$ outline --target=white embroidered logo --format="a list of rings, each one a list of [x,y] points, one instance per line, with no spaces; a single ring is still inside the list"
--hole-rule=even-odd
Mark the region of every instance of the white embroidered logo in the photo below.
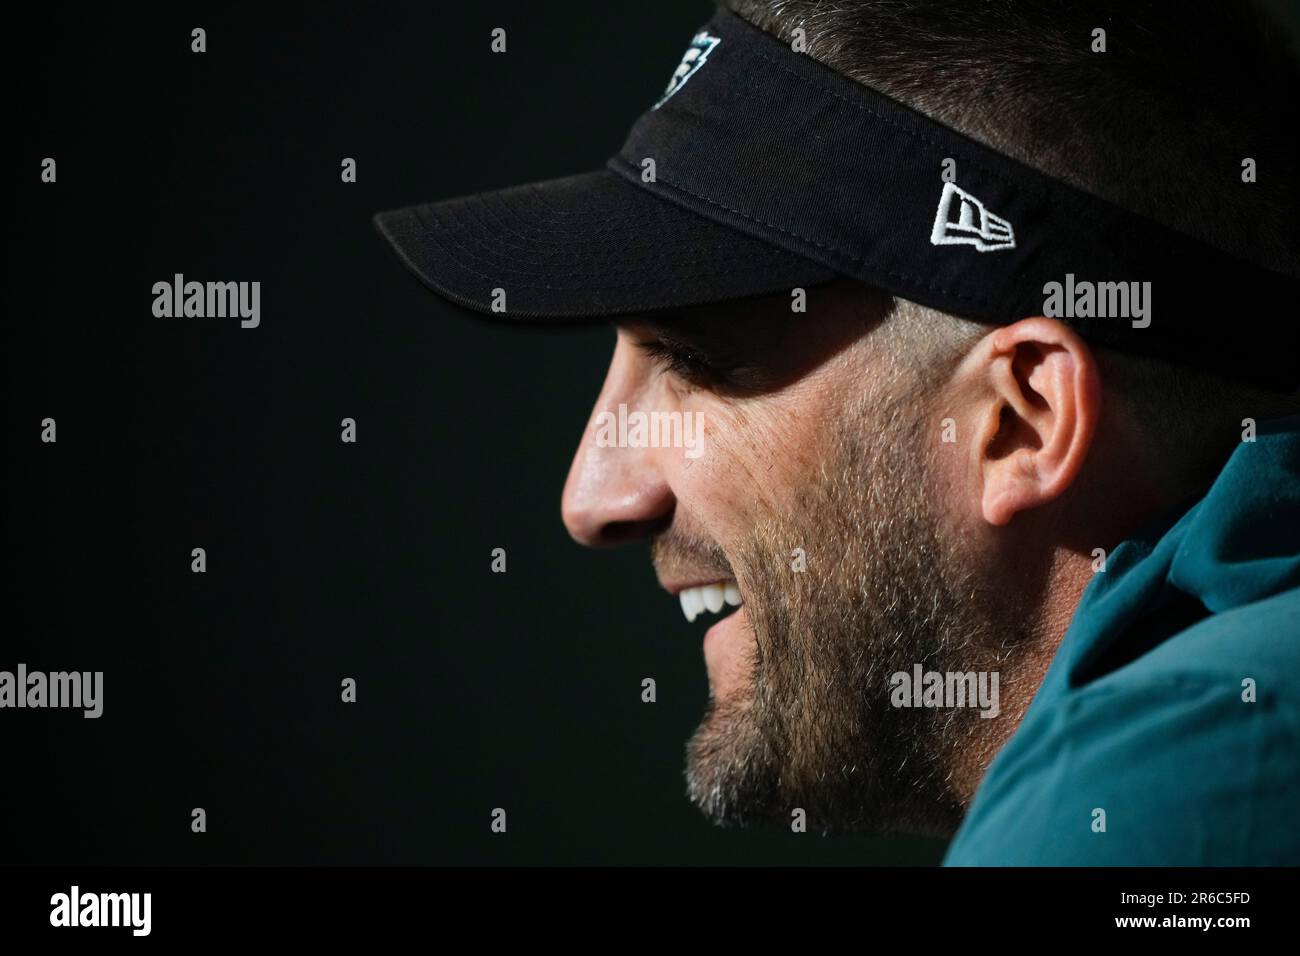
[[[971,244],[980,252],[1015,248],[1014,230],[1008,221],[988,211],[980,200],[950,182],[944,185],[929,241],[935,245]]]
[[[703,66],[712,50],[721,42],[721,38],[710,35],[706,30],[695,35],[672,76],[663,94],[651,109],[657,109],[683,87],[690,78]]]

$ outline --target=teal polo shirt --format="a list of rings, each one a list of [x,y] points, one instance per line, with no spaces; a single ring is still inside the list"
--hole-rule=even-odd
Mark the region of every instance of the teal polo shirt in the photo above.
[[[1047,674],[1017,730],[991,764],[944,859],[944,865],[1053,866],[1057,865],[1174,866],[1300,865],[1300,416],[1261,423],[1255,442],[1241,442],[1205,496],[1174,520],[1168,520],[1116,548],[1088,586]]]

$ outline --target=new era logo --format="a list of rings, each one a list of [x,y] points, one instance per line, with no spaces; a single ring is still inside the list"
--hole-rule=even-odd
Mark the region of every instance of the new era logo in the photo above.
[[[702,31],[693,38],[680,63],[674,72],[663,94],[651,109],[657,109],[684,86],[689,79],[703,66],[712,50],[721,42],[720,38],[711,35],[706,31]]]
[[[930,241],[935,245],[970,244],[981,252],[1015,248],[1014,229],[1008,221],[988,211],[982,202],[950,182],[944,185],[933,226]]]

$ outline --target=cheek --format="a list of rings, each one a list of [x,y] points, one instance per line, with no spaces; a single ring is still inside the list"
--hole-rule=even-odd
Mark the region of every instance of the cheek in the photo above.
[[[678,453],[667,460],[665,473],[681,508],[721,545],[745,532],[760,518],[773,513],[786,513],[791,499],[816,464],[820,451],[820,410],[800,407],[788,400],[756,399],[732,404],[719,401],[684,401],[681,409],[702,414],[704,439],[699,457],[692,460]]]

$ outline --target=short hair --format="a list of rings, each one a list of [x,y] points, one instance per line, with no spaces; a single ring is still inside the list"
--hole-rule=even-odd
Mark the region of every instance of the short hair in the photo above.
[[[1002,0],[957,4],[942,0],[722,0],[722,5],[789,44],[800,38],[806,53],[849,78],[871,87],[1029,166],[1256,264],[1300,277],[1300,231],[1295,224],[1300,167],[1294,112],[1300,97],[1300,68],[1282,23],[1254,3],[1217,0]],[[1263,417],[1300,409],[1299,396],[1281,396],[1182,365],[1095,347],[1105,390],[1129,400],[1162,453],[1194,484],[1204,483],[1231,448],[1228,429],[1245,409]],[[1255,159],[1256,182],[1242,181],[1244,158]],[[1093,51],[1094,29],[1105,30],[1105,53]],[[1233,317],[1224,316],[1225,334],[1231,334]]]

